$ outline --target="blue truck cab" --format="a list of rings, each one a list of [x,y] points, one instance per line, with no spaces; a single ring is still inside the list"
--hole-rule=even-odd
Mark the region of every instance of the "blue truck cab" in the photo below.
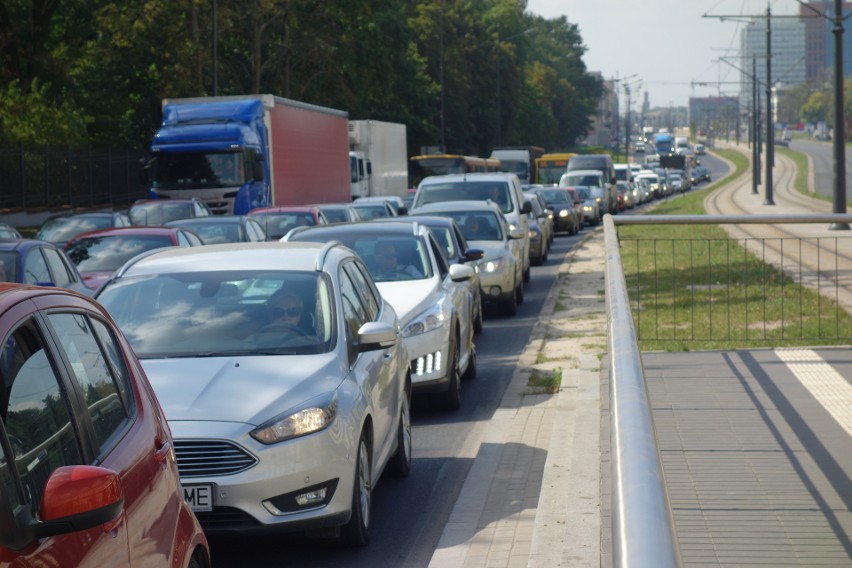
[[[187,198],[196,197],[206,202],[214,214],[245,214],[253,208],[270,206],[271,200],[268,136],[263,100],[257,98],[236,98],[232,100],[204,101],[194,102],[190,99],[178,102],[164,101],[162,125],[156,133],[150,148],[152,155],[148,170],[149,198]]]

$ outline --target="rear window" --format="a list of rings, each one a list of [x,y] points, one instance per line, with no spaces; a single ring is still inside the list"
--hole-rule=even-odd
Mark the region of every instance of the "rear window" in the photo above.
[[[420,206],[433,203],[468,200],[481,201],[490,200],[500,206],[501,211],[508,213],[512,212],[513,208],[510,196],[509,182],[493,181],[458,181],[451,182],[432,183],[421,187],[418,193],[416,206]]]

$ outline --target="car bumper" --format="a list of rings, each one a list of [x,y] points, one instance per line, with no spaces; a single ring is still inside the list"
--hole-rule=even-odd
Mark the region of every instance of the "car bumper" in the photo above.
[[[449,333],[452,323],[448,321],[440,328],[414,336],[406,337],[403,340],[409,355],[412,384],[413,389],[419,392],[446,390],[449,384],[448,366],[450,362],[449,351]]]
[[[515,268],[511,263],[504,268],[491,272],[485,272],[480,266],[480,285],[482,302],[497,302],[509,299],[514,292],[515,281],[514,274]]]
[[[193,441],[227,442],[256,459],[255,465],[231,475],[181,475],[182,486],[212,486],[212,511],[194,511],[207,533],[228,533],[236,531],[268,532],[273,531],[290,532],[335,527],[346,523],[351,514],[357,440],[353,434],[360,431],[359,426],[339,416],[327,430],[269,446],[261,444],[248,435],[253,426],[245,424],[206,422],[170,422],[174,436],[179,466],[188,459],[181,449],[182,443]],[[296,505],[294,497],[310,489],[325,488],[327,497],[323,501],[303,506]]]

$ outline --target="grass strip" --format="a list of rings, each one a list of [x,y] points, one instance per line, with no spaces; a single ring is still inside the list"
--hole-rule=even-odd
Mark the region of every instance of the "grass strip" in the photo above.
[[[830,299],[799,283],[798,268],[790,266],[784,272],[763,261],[760,240],[732,240],[721,227],[714,225],[619,226],[622,262],[641,350],[689,351],[698,350],[847,344],[852,332],[852,316]],[[702,189],[693,190],[660,203],[650,215],[704,214],[703,201],[718,186],[748,171],[748,159],[737,150],[719,150],[735,167],[734,173]]]

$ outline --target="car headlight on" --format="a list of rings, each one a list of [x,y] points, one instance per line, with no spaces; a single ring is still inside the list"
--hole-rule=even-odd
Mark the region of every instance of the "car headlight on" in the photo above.
[[[508,264],[508,257],[501,257],[486,262],[481,265],[482,269],[487,273],[492,273],[506,268]]]
[[[404,327],[402,334],[403,337],[410,337],[436,330],[442,327],[446,321],[446,317],[440,305],[435,305],[425,310]]]
[[[337,414],[338,405],[336,392],[325,400],[315,404],[309,404],[297,410],[276,417],[251,432],[253,438],[264,444],[273,444],[299,437],[323,430],[332,424]]]
[[[559,217],[567,217],[569,214],[568,210],[564,209],[559,212]]]
[[[510,223],[508,226],[510,231],[514,231],[517,227],[517,225]]]

